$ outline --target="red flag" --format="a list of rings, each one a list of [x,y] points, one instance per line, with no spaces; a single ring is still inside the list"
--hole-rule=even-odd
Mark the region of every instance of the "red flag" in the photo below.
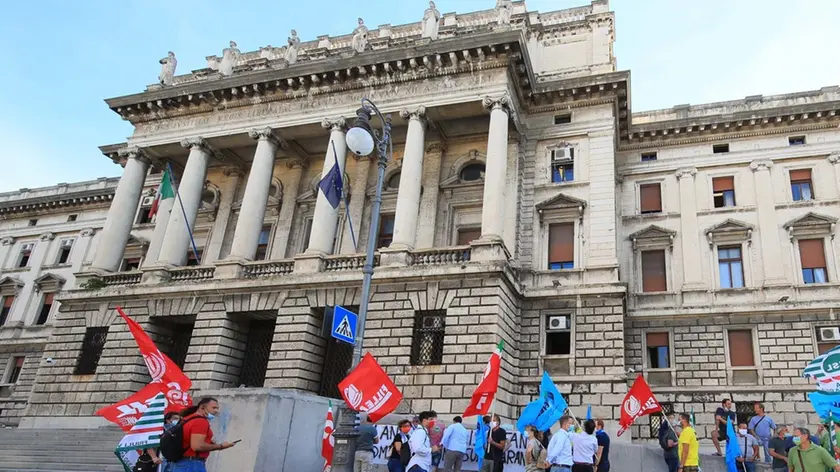
[[[327,412],[325,425],[322,444],[322,456],[325,460],[324,468],[322,472],[330,472],[333,460],[334,445],[335,441],[333,434],[334,430],[334,421],[331,402]]]
[[[403,398],[403,395],[370,353],[366,353],[359,365],[343,380],[338,385],[344,399],[354,411],[366,412],[371,421],[375,422],[395,410]]]
[[[624,398],[621,409],[620,428],[616,435],[619,436],[639,417],[655,412],[659,412],[662,410],[660,405],[655,398],[650,388],[641,373],[636,379],[633,385]]]
[[[500,372],[501,354],[504,347],[504,341],[501,341],[491,356],[486,367],[481,381],[475,390],[471,398],[471,401],[462,416],[485,415],[488,413],[498,387]]]
[[[192,401],[188,394],[158,382],[149,384],[141,390],[120,402],[100,409],[95,414],[103,417],[109,421],[118,425],[125,431],[129,431],[145,412],[155,396],[162,392],[166,394],[167,402],[166,412],[174,411],[178,412],[191,405]]]
[[[191,381],[174,362],[161,352],[140,325],[126,315],[119,306],[115,308],[119,314],[126,322],[137,343],[152,378],[152,383],[163,383],[182,392],[188,391],[191,387]]]

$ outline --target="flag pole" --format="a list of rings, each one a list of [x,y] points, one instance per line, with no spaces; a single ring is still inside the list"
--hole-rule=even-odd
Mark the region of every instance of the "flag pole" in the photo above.
[[[182,199],[177,186],[174,181],[174,173],[170,163],[167,163],[167,167],[169,172],[170,183],[180,204],[186,228],[190,238],[191,246],[196,261],[200,264],[200,259],[192,230],[189,223]]]
[[[353,227],[351,216],[349,210],[349,204],[347,200],[347,194],[344,189],[344,185],[342,185],[342,198],[344,202],[347,220],[348,222],[354,249],[354,254],[358,248],[357,241]],[[337,154],[334,141],[331,141],[330,143],[332,147],[334,155],[336,165],[339,169],[340,174],[341,172],[341,168],[338,164]],[[344,180],[343,179],[343,175],[339,176]]]

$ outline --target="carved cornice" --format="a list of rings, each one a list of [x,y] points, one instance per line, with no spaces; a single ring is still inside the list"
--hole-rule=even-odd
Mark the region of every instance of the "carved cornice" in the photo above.
[[[840,151],[837,151],[830,153],[827,159],[830,163],[835,164],[836,164],[840,163]]]
[[[764,171],[769,171],[774,165],[772,161],[768,159],[764,159],[760,160],[756,160],[751,162],[749,166],[753,172]]]
[[[335,118],[324,118],[321,123],[321,126],[325,129],[332,131],[338,130],[342,131],[346,131],[346,121],[344,117],[337,117]]]
[[[233,177],[231,176],[241,177],[245,175],[245,171],[241,167],[235,166],[228,166],[223,169],[223,174],[227,177]]]
[[[80,231],[79,235],[82,237],[90,237],[94,236],[96,232],[96,228],[85,228]]]
[[[56,236],[55,233],[51,232],[46,232],[39,235],[39,239],[42,241],[50,241],[54,240]]]
[[[697,173],[697,169],[694,167],[687,167],[681,168],[674,173],[678,180],[684,178],[689,177],[694,178]]]
[[[286,147],[285,141],[277,135],[273,129],[268,127],[261,129],[252,129],[247,132],[250,138],[258,140],[264,140],[269,142],[273,145],[277,147]]]
[[[16,239],[15,238],[10,236],[7,236],[0,239],[0,245],[4,246],[8,246],[13,245]]]
[[[78,192],[15,200],[0,203],[0,216],[14,214],[42,213],[64,211],[76,207],[88,205],[109,205],[115,193],[115,187],[108,188],[82,191]]]
[[[421,105],[415,108],[404,108],[400,111],[400,115],[403,119],[412,120],[417,120],[424,121],[426,114],[426,107]]]

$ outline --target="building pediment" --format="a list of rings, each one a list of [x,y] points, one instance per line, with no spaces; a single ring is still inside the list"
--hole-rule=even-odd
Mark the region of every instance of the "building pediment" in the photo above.
[[[754,230],[754,226],[744,222],[732,219],[728,219],[723,222],[707,228],[705,232],[707,239],[710,245],[728,241],[735,242],[747,240],[751,242],[752,234]]]
[[[572,212],[582,219],[583,212],[587,205],[586,201],[560,193],[556,195],[540,202],[535,205],[537,211],[541,222],[544,215],[548,213],[561,213]]]
[[[676,231],[671,230],[655,225],[651,225],[632,234],[628,238],[632,241],[634,250],[664,248],[672,248],[674,239],[676,235]]]
[[[835,233],[837,218],[812,212],[809,212],[804,215],[791,220],[784,224],[784,228],[788,231],[789,237],[792,239],[800,237],[810,237],[808,236],[822,237],[829,235],[833,238]]]
[[[34,280],[35,288],[39,291],[51,293],[59,291],[65,282],[64,278],[52,273],[47,273]]]
[[[17,294],[19,290],[23,288],[24,284],[21,280],[15,277],[10,276],[6,276],[0,279],[0,296],[13,296]]]

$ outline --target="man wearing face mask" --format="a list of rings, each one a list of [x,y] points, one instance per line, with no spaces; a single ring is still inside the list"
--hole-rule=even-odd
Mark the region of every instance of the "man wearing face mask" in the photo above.
[[[774,472],[787,472],[788,470],[787,448],[785,446],[785,439],[789,434],[786,426],[782,425],[778,427],[775,437],[770,440],[768,447],[772,458],[772,462],[771,466]]]
[[[560,429],[552,435],[547,452],[547,462],[551,465],[550,472],[571,472],[573,462],[573,458],[570,431],[574,431],[574,426],[572,417],[567,415],[560,418]]]
[[[388,472],[404,472],[405,469],[401,461],[403,444],[406,444],[406,450],[408,450],[408,444],[412,427],[410,420],[403,420],[398,423],[398,431],[392,443],[388,464]]]
[[[740,451],[737,461],[743,466],[739,465],[739,469],[743,469],[746,472],[755,472],[755,462],[759,457],[760,453],[758,440],[748,433],[747,423],[741,423],[738,425],[737,436],[738,436],[737,441]]]
[[[409,440],[409,445],[412,455],[412,457],[406,468],[407,472],[430,472],[432,467],[432,453],[438,451],[439,447],[431,445],[428,433],[429,428],[434,427],[437,415],[435,411],[425,411],[419,414],[420,425],[411,432],[411,436]]]
[[[202,398],[197,405],[188,408],[181,413],[183,427],[183,447],[185,451],[182,459],[173,463],[171,468],[172,472],[206,472],[205,463],[211,451],[218,451],[233,447],[236,443],[226,442],[219,444],[213,442],[213,432],[210,427],[210,422],[220,411],[218,401],[214,398]]]
[[[679,418],[682,430],[679,437],[679,449],[678,453],[680,461],[679,471],[684,472],[699,472],[699,443],[694,428],[691,426],[690,417],[687,413],[680,413]]]
[[[500,427],[500,417],[494,414],[489,425],[491,429],[488,442],[489,448],[485,455],[482,465],[482,470],[497,472],[502,472],[504,467],[504,450],[507,438],[507,432]]]
[[[840,472],[840,467],[831,455],[823,448],[818,445],[811,442],[811,437],[810,432],[807,428],[802,427],[794,429],[793,440],[796,446],[789,451],[788,458],[789,468],[790,472],[824,472],[828,469]]]
[[[675,414],[671,412],[667,417],[665,421],[661,421],[660,427],[658,433],[659,443],[663,451],[664,459],[669,472],[677,472],[679,465],[679,460],[677,452],[678,438],[673,427],[678,425],[675,419]]]

